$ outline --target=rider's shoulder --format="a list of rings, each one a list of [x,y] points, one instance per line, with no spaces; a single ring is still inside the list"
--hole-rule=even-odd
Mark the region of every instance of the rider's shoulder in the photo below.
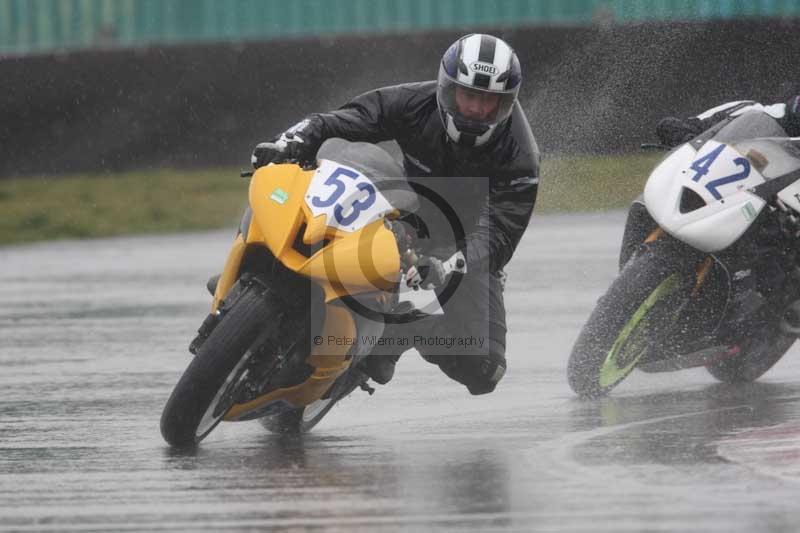
[[[538,145],[532,132],[530,124],[519,102],[516,102],[512,113],[509,134],[513,142],[513,153],[509,159],[508,166],[513,168],[514,173],[531,173],[537,177],[539,172],[540,151]]]
[[[437,84],[436,80],[431,81],[411,82],[379,87],[370,91],[365,94],[376,93],[397,97],[414,98],[426,98],[435,97]]]
[[[404,83],[376,88],[356,97],[355,101],[374,101],[376,105],[381,106],[385,111],[397,113],[413,113],[426,107],[436,103],[436,80],[431,81]]]

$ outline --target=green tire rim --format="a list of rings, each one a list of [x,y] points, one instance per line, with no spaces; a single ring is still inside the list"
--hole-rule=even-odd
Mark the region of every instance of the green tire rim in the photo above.
[[[676,292],[681,286],[681,278],[679,274],[675,273],[663,280],[650,294],[624,326],[611,348],[601,368],[599,378],[599,385],[604,388],[611,387],[626,377],[633,369],[647,350],[647,337],[641,334],[646,332],[648,324],[647,318],[650,311],[658,302]]]

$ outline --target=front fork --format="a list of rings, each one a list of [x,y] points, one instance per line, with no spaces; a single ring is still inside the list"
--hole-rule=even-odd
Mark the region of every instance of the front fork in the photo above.
[[[699,303],[703,295],[703,290],[709,283],[727,285],[725,298],[720,296],[715,307],[721,313],[713,334],[720,343],[737,344],[744,338],[761,330],[765,327],[777,327],[786,335],[800,336],[800,276],[800,268],[790,269],[788,273],[778,265],[775,266],[786,273],[776,284],[770,272],[752,272],[750,268],[728,271],[728,261],[724,261],[710,255],[698,258],[694,268],[695,283],[690,296]],[[641,246],[670,238],[649,215],[640,197],[634,202],[629,211],[619,257],[620,270]],[[725,306],[719,306],[720,300],[725,300]]]
[[[238,281],[234,283],[230,290],[226,290],[225,299],[215,297],[211,312],[206,318],[198,329],[198,334],[191,342],[189,348],[190,353],[196,355],[200,348],[208,338],[212,331],[219,323],[227,311],[235,305],[239,298],[250,285],[257,284],[261,286],[262,292],[267,290],[266,285],[255,276],[249,273],[244,273]]]
[[[673,346],[670,351],[680,353],[693,351],[695,346],[706,342],[718,332],[728,311],[731,292],[730,280],[724,265],[712,255],[704,255],[674,239],[648,217],[652,223],[642,222],[634,233],[630,231],[630,227],[626,228],[626,238],[638,233],[641,240],[637,243],[623,242],[623,249],[621,253],[621,261],[622,265],[636,256],[638,249],[659,243],[668,244],[671,240],[675,244],[676,265],[686,276],[686,290],[690,291],[679,320],[678,330],[680,334],[672,341]],[[643,228],[650,228],[646,234],[642,235]],[[625,259],[627,245],[629,256]]]

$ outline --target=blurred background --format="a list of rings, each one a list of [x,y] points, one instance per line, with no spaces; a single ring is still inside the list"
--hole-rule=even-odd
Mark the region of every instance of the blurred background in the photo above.
[[[137,184],[165,188],[172,197],[196,193],[173,181],[199,171],[194,187],[212,196],[233,191],[208,176],[247,166],[251,148],[310,113],[338,107],[354,95],[379,86],[435,78],[442,53],[458,36],[475,31],[495,33],[516,48],[524,70],[521,100],[546,160],[543,209],[592,209],[622,206],[638,193],[639,182],[622,180],[620,172],[641,177],[653,158],[634,156],[641,142],[652,141],[655,122],[665,115],[689,116],[729,100],[754,99],[767,103],[782,102],[797,91],[800,2],[792,0],[291,0],[0,0],[0,179],[0,234],[0,242],[48,236],[84,236],[216,226],[233,216],[172,221],[173,202],[157,206],[139,222],[118,221],[102,227],[103,211],[118,215],[124,203],[103,208],[104,197],[116,194],[152,206],[162,195],[136,192]],[[18,178],[65,176],[117,176],[117,185],[95,183],[74,199],[72,216],[54,222],[55,212]],[[57,190],[60,202],[71,192],[48,181],[47,191]],[[582,190],[598,174],[603,190]],[[197,200],[198,209],[214,209]]]

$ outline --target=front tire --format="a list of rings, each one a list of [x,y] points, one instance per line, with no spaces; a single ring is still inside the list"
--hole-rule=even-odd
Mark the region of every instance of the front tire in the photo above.
[[[277,313],[271,308],[266,291],[255,282],[245,290],[205,341],[175,387],[164,409],[161,419],[161,432],[164,439],[172,446],[183,447],[195,445],[208,435],[222,419],[232,405],[237,388],[246,375],[248,360],[266,326],[276,321]]]
[[[570,356],[567,369],[569,386],[580,396],[593,398],[605,395],[630,374],[645,354],[655,345],[654,340],[666,338],[673,329],[688,298],[693,276],[686,272],[674,249],[669,243],[658,241],[647,246],[629,261],[598,303],[581,331]]]

